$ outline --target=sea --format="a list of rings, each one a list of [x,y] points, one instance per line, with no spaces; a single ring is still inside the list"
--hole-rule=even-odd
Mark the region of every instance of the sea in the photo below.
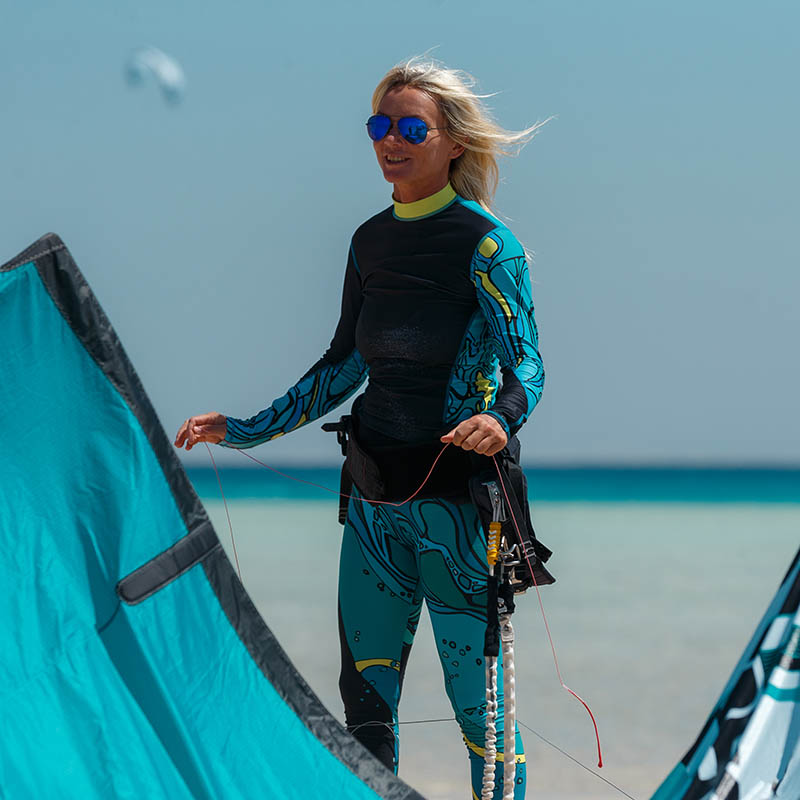
[[[781,468],[528,467],[532,519],[539,538],[555,552],[548,565],[558,582],[520,597],[515,615],[517,708],[527,759],[528,797],[555,800],[596,800],[625,797],[646,800],[692,744],[800,545],[800,469]],[[193,469],[188,472],[232,561],[238,561],[242,581],[258,609],[308,683],[336,718],[344,719],[338,692],[338,647],[336,613],[337,565],[341,531],[337,518],[339,474],[337,469],[285,467],[282,475],[257,468],[223,468],[219,475],[228,513],[213,469]],[[400,710],[400,776],[429,800],[465,800],[471,796],[465,747],[447,701],[429,621],[424,611],[406,675]],[[548,621],[563,681],[589,704],[597,720],[604,766],[599,770],[594,730],[587,711],[560,685],[542,614]]]

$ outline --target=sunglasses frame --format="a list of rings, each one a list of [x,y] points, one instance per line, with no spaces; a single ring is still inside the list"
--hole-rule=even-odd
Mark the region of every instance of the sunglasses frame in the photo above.
[[[395,123],[390,116],[385,114],[375,114],[370,116],[366,123],[367,131],[370,138],[373,142],[382,141],[395,126],[398,132],[403,138],[411,144],[422,144],[427,138],[428,132],[434,130],[442,130],[442,128],[428,126],[424,119],[414,116],[399,117]],[[401,130],[401,124],[410,120],[421,123],[425,126],[425,136],[417,141],[411,138]],[[373,138],[370,132],[370,124],[373,120],[382,118],[389,121],[389,125],[385,133],[379,138]]]

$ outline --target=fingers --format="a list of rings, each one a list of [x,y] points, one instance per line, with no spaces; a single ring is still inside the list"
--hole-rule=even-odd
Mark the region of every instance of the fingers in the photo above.
[[[183,447],[187,437],[188,431],[188,427],[191,421],[192,420],[186,420],[181,426],[178,431],[174,442],[175,446],[179,448]]]
[[[494,456],[502,450],[506,446],[507,440],[505,438],[501,441],[497,442],[489,447],[484,451],[479,451],[476,447],[476,452],[480,452],[488,457]]]
[[[482,442],[488,433],[479,427],[472,430],[457,431],[454,437],[454,443],[463,449],[468,450],[475,450],[478,444]]]
[[[452,443],[459,447],[463,447],[466,440],[479,429],[475,417],[464,421],[454,428],[452,432]],[[473,449],[474,443],[464,449]]]
[[[218,443],[224,439],[226,434],[226,417],[215,412],[190,417],[184,422],[178,431],[174,443],[177,448],[185,447],[188,452],[195,445],[202,442]]]
[[[494,433],[478,429],[466,437],[461,444],[462,449],[474,451],[479,454],[484,455],[491,455],[489,451],[496,452],[504,446]]]
[[[190,450],[197,441],[196,428],[196,423],[197,417],[192,417],[185,421],[179,430],[174,443],[176,447],[180,448],[185,445],[186,450]]]
[[[492,415],[477,415],[462,422],[447,434],[441,437],[442,442],[451,443],[468,451],[473,451],[482,455],[491,456],[501,451],[507,445],[507,435],[497,420]]]

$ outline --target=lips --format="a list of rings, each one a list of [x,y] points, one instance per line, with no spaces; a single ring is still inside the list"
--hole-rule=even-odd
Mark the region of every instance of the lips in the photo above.
[[[398,164],[403,163],[410,160],[406,157],[395,155],[388,154],[384,156],[384,160],[389,164]]]

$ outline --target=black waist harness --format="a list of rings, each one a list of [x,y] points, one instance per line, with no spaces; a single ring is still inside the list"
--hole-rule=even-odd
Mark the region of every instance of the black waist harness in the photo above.
[[[520,444],[516,437],[512,437],[506,448],[493,459],[453,446],[443,451],[439,442],[415,446],[381,448],[367,452],[359,442],[357,416],[345,415],[338,422],[322,424],[323,431],[336,432],[345,459],[341,475],[340,489],[339,522],[345,524],[349,497],[354,486],[365,500],[399,502],[406,500],[418,489],[440,452],[442,454],[416,498],[442,497],[454,500],[471,500],[475,506],[487,535],[491,521],[500,521],[504,540],[515,547],[519,565],[514,568],[515,591],[521,591],[535,584],[539,586],[555,583],[555,579],[544,566],[551,554],[550,550],[537,539],[530,516],[526,479],[519,462]]]
[[[541,586],[554,583],[555,579],[544,566],[552,554],[551,550],[538,540],[531,519],[528,498],[527,480],[519,463],[520,444],[516,437],[512,437],[507,447],[492,459],[479,456],[483,464],[469,480],[470,496],[481,519],[484,529],[488,535],[490,523],[496,521],[500,523],[501,537],[510,551],[506,560],[510,570],[509,578],[514,592],[521,592],[534,585]]]

